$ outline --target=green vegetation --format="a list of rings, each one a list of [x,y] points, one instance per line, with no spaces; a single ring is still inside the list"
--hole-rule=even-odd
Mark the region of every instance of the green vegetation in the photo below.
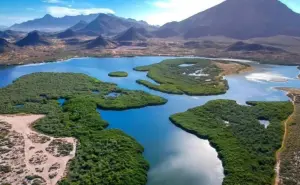
[[[115,71],[117,72],[112,72],[108,74],[108,76],[113,77],[127,77],[128,75],[128,73],[123,71]]]
[[[218,67],[215,63],[209,60],[199,59],[168,59],[170,60],[165,60],[160,63],[147,66],[142,66],[134,68],[134,70],[139,71],[148,71],[147,76],[152,79],[160,85],[157,85],[145,80],[137,80],[137,83],[141,84],[151,89],[157,90],[163,92],[173,94],[202,95],[209,95],[224,94],[228,89],[228,85],[226,80],[224,80],[221,74],[224,71]],[[182,64],[194,64],[186,67],[181,67]]]
[[[235,101],[227,100],[216,100],[209,102],[203,106],[198,107],[179,114],[172,115],[170,119],[173,123],[187,131],[196,135],[201,138],[208,139],[218,152],[220,158],[223,162],[225,177],[223,183],[225,185],[239,184],[248,185],[263,185],[272,184],[272,180],[274,176],[274,167],[276,162],[275,157],[276,150],[280,148],[283,134],[283,122],[293,111],[293,105],[289,102],[248,102],[249,106],[244,106],[238,105]],[[258,120],[270,120],[270,125],[266,128],[260,124]]]
[[[130,91],[118,88],[115,84],[105,83],[93,78],[81,74],[63,73],[34,73],[36,74],[27,75],[17,80],[12,84],[0,90],[0,114],[24,113],[43,114],[48,116],[38,121],[33,127],[40,132],[57,137],[75,137],[79,142],[75,157],[70,164],[68,176],[59,183],[61,185],[87,185],[91,184],[120,185],[139,185],[146,184],[148,165],[142,155],[143,147],[137,143],[134,139],[126,135],[122,131],[116,130],[104,130],[109,124],[100,118],[98,111],[96,111],[97,107],[118,110],[164,104],[168,100],[140,91]],[[57,101],[58,98],[64,98],[67,100],[62,108]],[[112,98],[105,95],[116,91],[121,95]],[[96,95],[93,91],[99,92]]]

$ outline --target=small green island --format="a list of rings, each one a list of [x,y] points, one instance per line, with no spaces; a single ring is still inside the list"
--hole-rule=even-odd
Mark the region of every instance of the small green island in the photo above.
[[[175,125],[201,138],[210,140],[211,145],[215,147],[223,164],[225,176],[223,185],[241,184],[246,185],[271,185],[275,174],[274,167],[276,163],[275,154],[277,150],[281,147],[284,131],[284,122],[293,112],[293,105],[289,102],[247,102],[249,106],[238,105],[234,100],[215,100],[209,102],[202,106],[191,109],[183,113],[179,113],[171,116],[170,119]],[[269,125],[266,127],[259,122],[262,121],[268,121]]]
[[[54,137],[73,137],[77,139],[78,143],[75,157],[68,166],[68,174],[58,183],[59,185],[84,184],[144,185],[147,181],[147,171],[149,166],[142,155],[144,148],[134,140],[120,130],[112,129],[107,129],[108,123],[102,119],[96,108],[100,108],[114,110],[121,110],[148,106],[165,104],[167,100],[160,97],[151,95],[142,91],[131,91],[119,88],[114,84],[102,82],[96,79],[83,74],[63,73],[33,73],[35,74],[26,75],[18,79],[6,87],[0,89],[0,114],[41,114],[46,116],[38,121],[32,126],[35,130]],[[62,98],[66,100],[62,106],[57,100]],[[0,139],[6,134],[1,132]]]
[[[117,71],[115,72],[110,72],[108,75],[108,76],[113,77],[127,77],[128,75],[128,73],[123,71]]]
[[[146,80],[137,80],[136,82],[149,88],[155,90],[171,94],[203,95],[213,95],[224,94],[229,89],[228,85],[227,80],[222,77],[225,75],[232,74],[247,70],[251,68],[249,65],[225,61],[216,61],[201,59],[179,58],[181,59],[171,59],[165,60],[157,64],[150,65],[146,66],[141,66],[134,68],[134,70],[144,72],[148,72],[147,76],[156,82],[158,84],[155,84]]]

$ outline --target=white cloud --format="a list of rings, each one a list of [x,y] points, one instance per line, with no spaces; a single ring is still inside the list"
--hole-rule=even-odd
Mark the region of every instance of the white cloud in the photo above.
[[[224,1],[225,0],[172,0],[159,0],[151,4],[157,8],[158,8],[158,13],[150,15],[145,19],[151,24],[156,24],[161,25],[168,22],[173,21],[180,21],[200,12],[212,7]]]
[[[62,17],[67,15],[71,16],[82,15],[86,15],[100,13],[107,13],[112,14],[116,13],[112,10],[107,8],[93,8],[77,9],[68,7],[56,6],[51,6],[47,8],[47,12],[53,16],[58,17]]]
[[[64,1],[60,0],[43,0],[43,2],[48,3],[56,4],[61,3],[66,3]]]

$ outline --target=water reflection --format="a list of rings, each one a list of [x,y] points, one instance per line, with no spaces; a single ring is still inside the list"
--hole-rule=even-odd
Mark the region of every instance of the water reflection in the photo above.
[[[186,184],[193,185],[197,185],[201,184],[206,185],[212,185],[221,184],[223,177],[221,165],[221,161],[215,160],[217,158],[217,154],[215,150],[210,146],[208,141],[204,140],[200,140],[195,136],[179,131],[175,131],[170,138],[166,141],[165,147],[165,152],[170,154],[170,157],[163,161],[158,165],[152,168],[149,173],[149,185],[156,184],[164,184],[181,185]]]
[[[5,68],[0,71],[0,86],[4,87],[20,76],[36,72],[68,72],[83,73],[96,78],[102,81],[116,83],[121,87],[136,90],[143,90],[155,95],[159,95],[168,99],[168,103],[164,105],[124,111],[107,111],[99,110],[103,119],[110,123],[109,128],[115,128],[123,130],[124,132],[133,137],[144,146],[145,150],[144,155],[151,167],[148,176],[148,185],[221,185],[223,176],[223,168],[215,150],[209,145],[208,141],[200,139],[191,134],[189,134],[173,125],[169,120],[169,116],[175,113],[186,111],[187,109],[202,105],[211,100],[218,99],[230,99],[235,100],[240,104],[245,104],[245,102],[250,100],[263,101],[276,101],[289,100],[284,93],[273,88],[278,86],[293,87],[300,87],[299,80],[290,80],[286,82],[273,82],[267,81],[263,83],[255,81],[250,81],[245,77],[254,73],[265,73],[278,74],[287,78],[295,79],[299,73],[298,67],[288,66],[258,65],[249,61],[239,61],[242,62],[248,62],[255,67],[255,71],[250,72],[243,74],[227,76],[230,88],[227,93],[223,95],[202,97],[198,96],[193,97],[184,95],[171,95],[152,90],[136,83],[136,79],[142,79],[149,80],[145,72],[137,72],[133,70],[134,67],[156,63],[169,58],[165,57],[136,57],[134,58],[91,58],[73,59],[66,62],[53,63]],[[111,78],[106,74],[112,71],[126,71],[131,75],[123,79]],[[63,105],[64,99],[59,103]]]

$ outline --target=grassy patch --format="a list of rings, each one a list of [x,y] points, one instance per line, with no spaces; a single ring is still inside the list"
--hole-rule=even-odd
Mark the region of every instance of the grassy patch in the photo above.
[[[226,176],[223,183],[225,185],[239,184],[252,185],[261,185],[272,184],[272,180],[274,176],[274,167],[276,162],[275,157],[276,150],[280,148],[283,135],[283,122],[293,111],[293,105],[289,102],[248,102],[251,106],[244,106],[238,105],[235,101],[227,100],[217,100],[209,102],[203,106],[198,107],[179,114],[172,115],[170,119],[173,123],[187,131],[207,140],[217,149],[219,156],[223,163],[224,168],[224,172]],[[270,120],[270,125],[266,128],[260,124],[258,120]]]
[[[209,60],[199,59],[168,59],[170,60],[165,60],[160,63],[147,66],[142,66],[134,68],[134,70],[139,71],[148,71],[147,76],[152,79],[161,85],[157,85],[145,80],[137,80],[137,83],[141,84],[149,88],[159,91],[172,94],[202,95],[211,95],[224,94],[228,89],[228,85],[226,80],[222,76],[223,69],[219,68],[215,63]],[[184,67],[182,67],[182,64],[194,64]]]
[[[118,130],[104,130],[109,124],[101,118],[96,110],[99,107],[116,110],[120,110],[147,106],[164,104],[168,100],[140,91],[130,91],[118,88],[115,84],[105,83],[93,78],[81,74],[63,73],[34,73],[36,74],[27,75],[17,80],[12,84],[4,88],[0,89],[0,114],[26,113],[37,114],[46,114],[47,116],[36,123],[33,127],[40,132],[57,137],[75,137],[79,142],[75,157],[70,164],[69,174],[58,184],[64,185],[77,184],[88,184],[141,185],[146,184],[148,165],[142,155],[143,147],[130,137]],[[113,92],[119,92],[120,96],[113,98],[107,98],[106,95]],[[62,108],[57,101],[60,97],[67,100]],[[71,146],[63,146],[61,149],[62,152],[71,150]],[[14,107],[17,103],[25,106],[18,108]],[[99,93],[93,93],[96,89]]]
[[[115,71],[117,72],[112,72],[108,74],[108,76],[113,77],[127,77],[128,75],[128,73],[123,71]]]

